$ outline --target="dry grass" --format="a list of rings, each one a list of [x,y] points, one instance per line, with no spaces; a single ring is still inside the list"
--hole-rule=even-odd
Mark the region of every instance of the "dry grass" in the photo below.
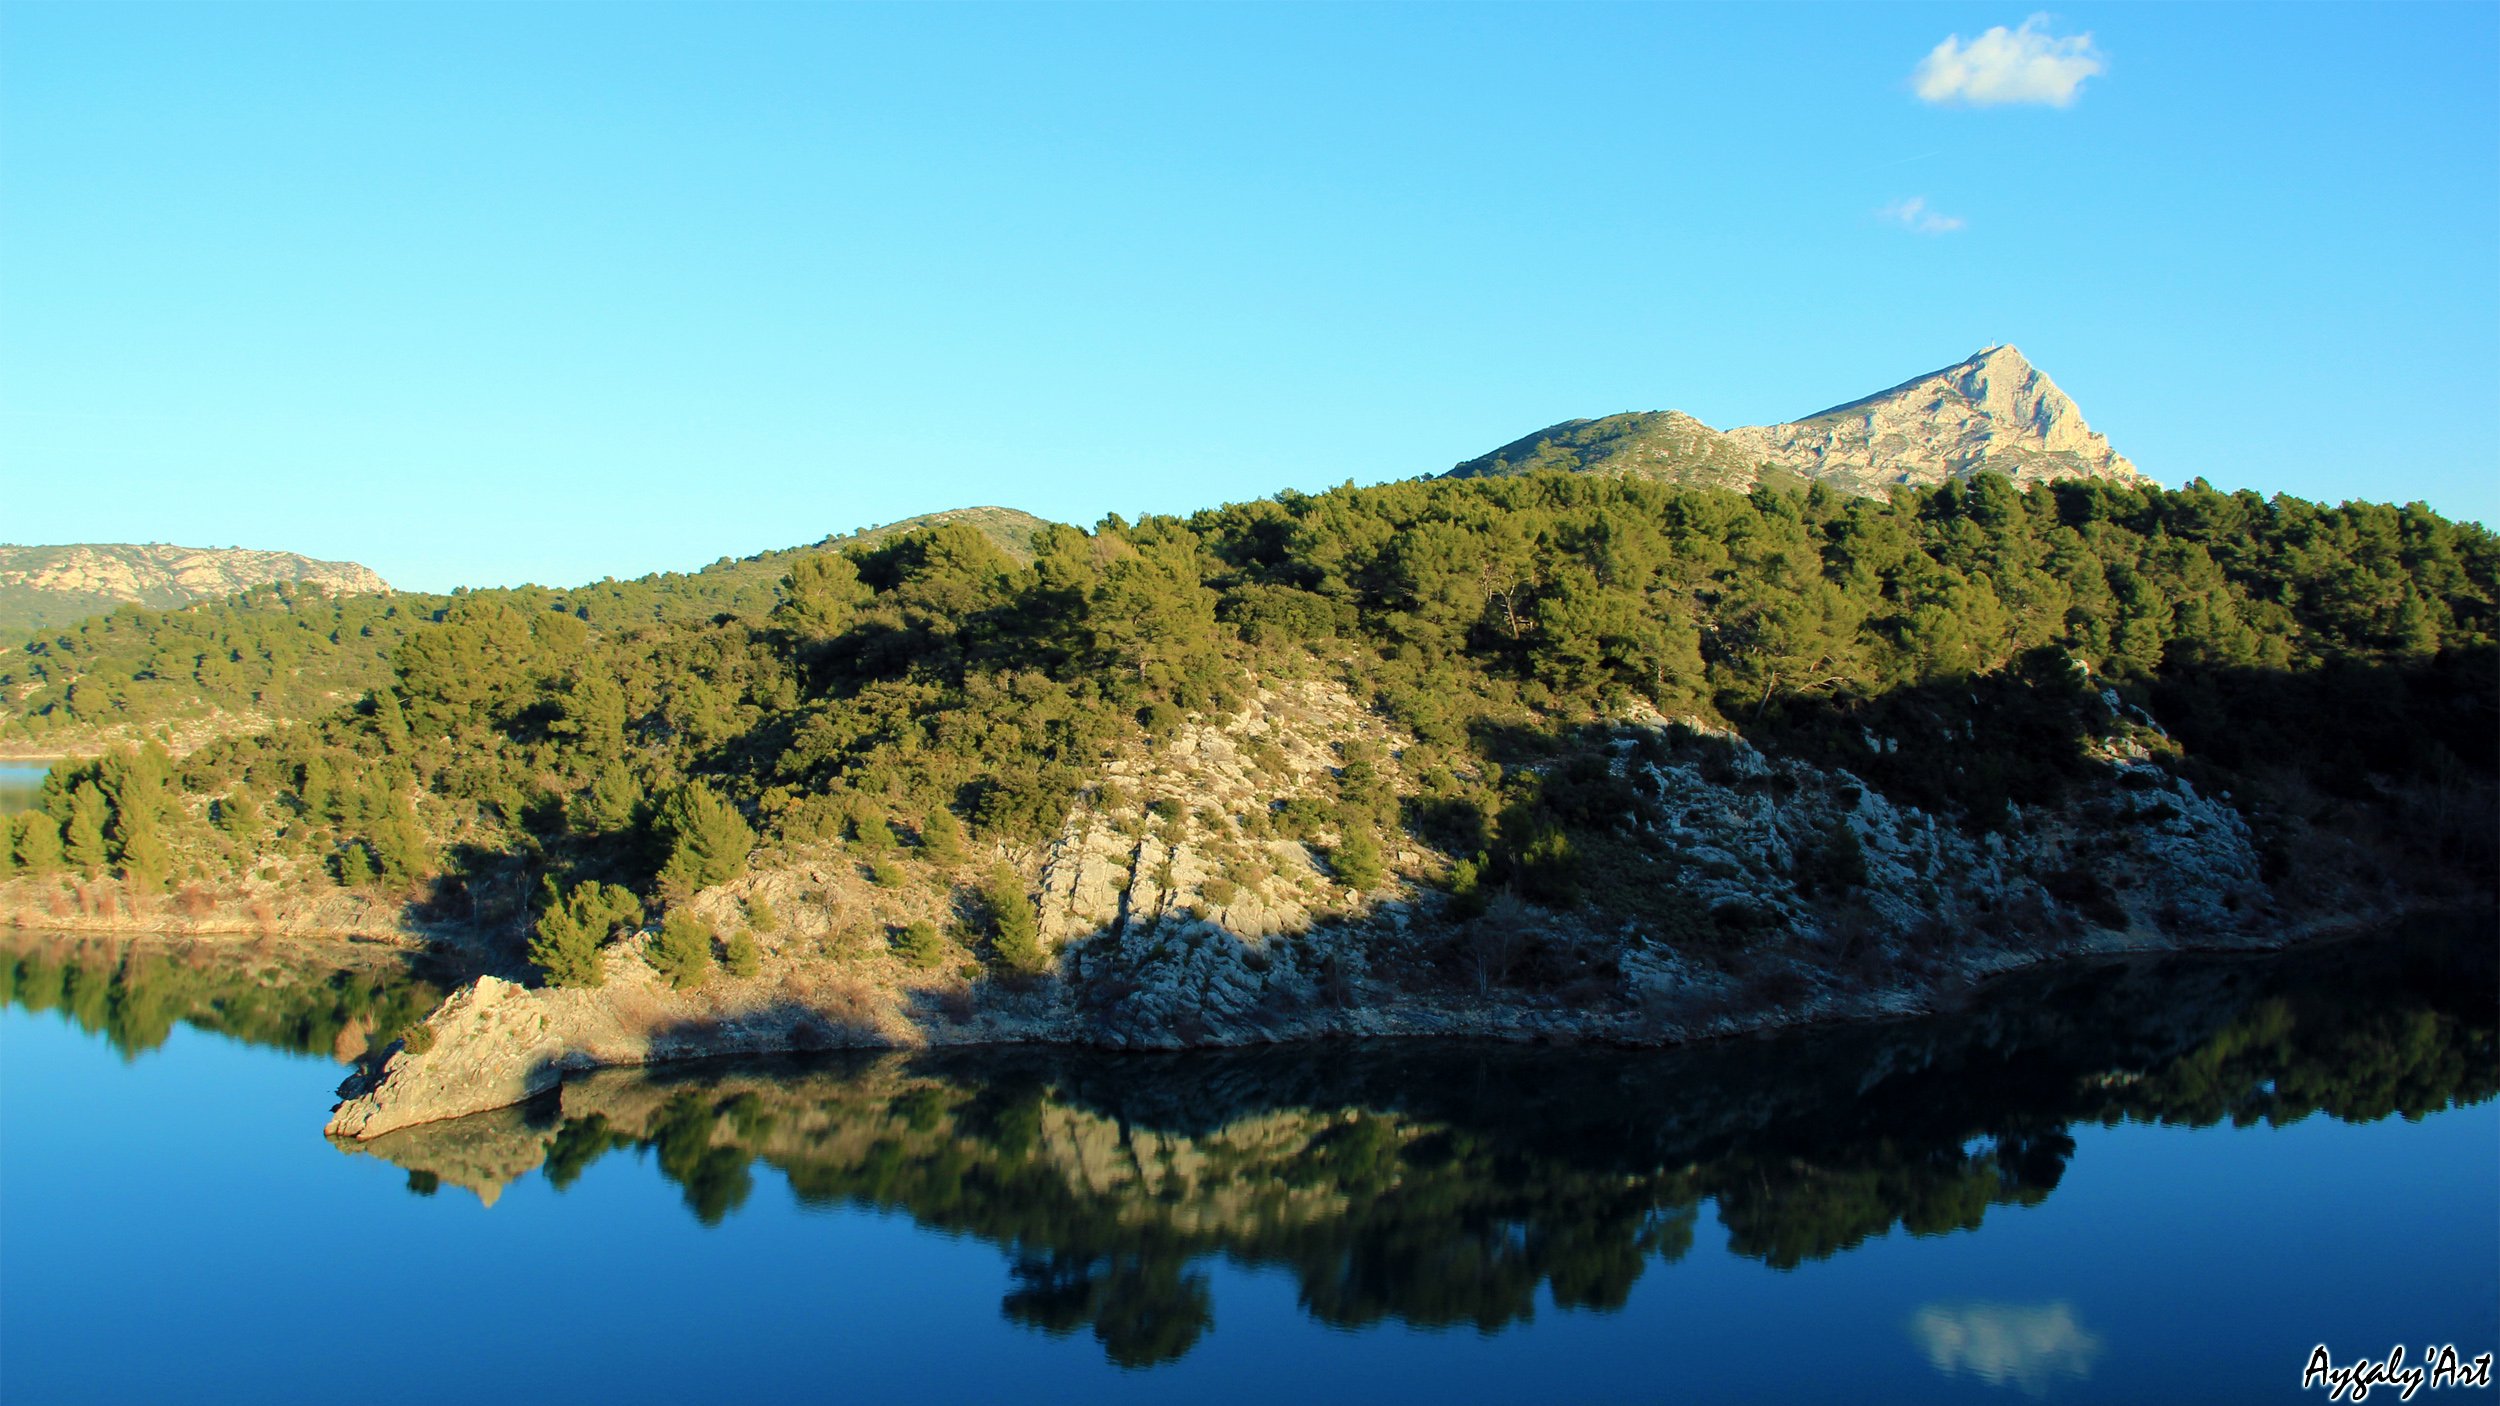
[[[650,990],[638,985],[617,985],[612,983],[605,1003],[621,1029],[634,1036],[647,1038],[682,1019]]]

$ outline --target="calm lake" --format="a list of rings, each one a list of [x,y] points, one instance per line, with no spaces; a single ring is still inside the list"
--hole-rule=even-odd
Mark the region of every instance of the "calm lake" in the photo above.
[[[2178,959],[2026,977],[1957,1015],[1656,1053],[1406,1045],[1134,1057],[1047,1050],[692,1066],[590,1076],[531,1106],[335,1147],[318,1132],[344,1054],[437,994],[387,963],[330,969],[301,955],[0,935],[0,1378],[11,1401],[720,1400],[1489,1402],[1616,1401],[2292,1400],[2314,1343],[2343,1360],[2446,1342],[2471,1355],[2500,1345],[2500,1006],[2489,935],[2412,932],[2270,958]]]
[[[50,763],[0,761],[0,817],[35,808],[40,798],[40,789]]]

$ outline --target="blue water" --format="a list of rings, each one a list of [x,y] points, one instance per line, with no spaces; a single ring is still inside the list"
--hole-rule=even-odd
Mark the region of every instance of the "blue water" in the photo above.
[[[2238,975],[2181,1006],[2187,1033],[2154,1059],[2144,1029],[2094,1033],[2125,993],[2087,992],[2072,1018],[1969,1020],[1671,1054],[1343,1051],[1145,1061],[1035,1053],[949,1061],[700,1067],[567,1090],[561,1105],[442,1127],[378,1156],[335,1148],[317,1134],[336,1064],[182,1024],[133,1040],[94,991],[81,1019],[15,1005],[0,1015],[0,1387],[11,1401],[310,1401],[342,1398],[620,1402],[755,1399],[1091,1401],[2293,1400],[2302,1359],[2321,1340],[2341,1359],[2441,1341],[2478,1353],[2500,1342],[2500,1137],[2488,1003],[2342,988],[2388,1017],[2351,1020],[2307,987]],[[1242,1184],[1347,1193],[1203,1232],[1222,1213],[1168,1193],[1087,1195],[1045,1156],[1064,1126],[1113,1128],[1131,1151],[1177,1137],[1253,1149]],[[1975,1183],[1924,1172],[1956,1159],[1959,1119],[1975,1145],[2026,1138],[2057,1150],[2024,1192],[1981,1178],[1976,1229],[1809,1233],[1836,1187],[1874,1185],[1881,1216]],[[587,1162],[563,1188],[543,1165],[496,1186],[491,1207],[452,1179],[475,1140],[627,1126],[660,1105],[699,1111],[693,1142],[642,1132]],[[1565,1263],[1546,1242],[1644,1233],[1619,1306],[1561,1308],[1552,1277],[1516,1297],[1484,1250]],[[1146,1263],[1129,1308],[1007,1313],[1019,1259]],[[1405,1153],[1365,1163],[1350,1132],[1395,1121]],[[1797,1257],[1730,1234],[1765,1213]],[[1633,1184],[1645,1215],[1623,1222],[1597,1208]],[[2439,1111],[2376,1117],[2381,1103],[2427,1100]],[[1935,1060],[1895,1097],[1893,1068]]]
[[[49,763],[27,763],[0,761],[0,817],[34,808],[39,799],[41,785],[48,770]]]

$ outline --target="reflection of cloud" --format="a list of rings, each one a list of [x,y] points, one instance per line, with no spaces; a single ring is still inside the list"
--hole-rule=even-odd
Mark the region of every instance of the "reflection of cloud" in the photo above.
[[[2048,34],[2046,15],[2034,15],[2013,31],[1997,25],[1966,44],[1957,33],[1942,41],[1920,64],[1912,77],[1917,96],[1929,103],[1959,102],[1977,106],[2027,102],[2062,107],[2071,105],[2084,81],[2105,71],[2106,63],[2089,33],[2063,38]]]
[[[2101,1338],[2080,1326],[2070,1305],[2062,1301],[2035,1306],[1988,1303],[1922,1305],[1911,1320],[1910,1331],[1937,1370],[1950,1376],[1968,1372],[1995,1386],[2015,1385],[2030,1395],[2039,1396],[2058,1378],[2086,1379],[2104,1346]]]

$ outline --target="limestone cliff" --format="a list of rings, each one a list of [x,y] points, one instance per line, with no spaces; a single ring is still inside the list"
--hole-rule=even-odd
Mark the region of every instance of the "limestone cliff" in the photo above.
[[[2088,425],[2072,400],[2012,346],[1999,346],[1879,393],[1789,423],[1728,431],[1728,438],[1763,460],[1859,493],[1877,493],[1894,484],[1928,485],[1985,471],[2002,472],[2022,484],[2081,476],[2139,481],[2141,473]]]
[[[60,546],[0,546],[0,632],[60,624],[128,604],[171,608],[287,581],[340,593],[383,593],[392,589],[376,572],[355,563],[319,560],[288,552],[245,549],[206,549],[157,544],[76,544]]]
[[[1560,469],[1659,479],[1705,487],[1750,488],[1765,470],[1784,470],[1854,493],[1876,497],[1895,485],[1927,486],[1984,472],[2002,473],[2024,484],[2083,476],[2141,482],[2142,473],[2087,424],[2072,400],[2012,346],[1999,346],[1883,391],[1791,422],[1718,431],[1681,412],[1647,412],[1562,422],[1456,467],[1449,476],[1466,477]]]

